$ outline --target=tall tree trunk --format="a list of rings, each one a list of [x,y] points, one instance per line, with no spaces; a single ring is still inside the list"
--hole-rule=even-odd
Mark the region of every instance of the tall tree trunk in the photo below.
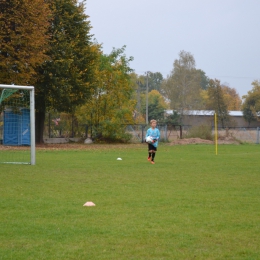
[[[41,111],[37,111],[39,112],[36,112],[36,121],[35,119],[36,125],[36,143],[39,144],[43,144],[44,142],[43,138],[44,128],[45,116],[45,112]]]

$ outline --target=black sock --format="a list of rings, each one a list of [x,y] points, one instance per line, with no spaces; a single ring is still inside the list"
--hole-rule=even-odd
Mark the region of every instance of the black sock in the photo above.
[[[155,155],[157,153],[152,153],[152,161],[154,161]]]
[[[149,151],[148,155],[149,153],[149,159],[151,157],[151,153]]]

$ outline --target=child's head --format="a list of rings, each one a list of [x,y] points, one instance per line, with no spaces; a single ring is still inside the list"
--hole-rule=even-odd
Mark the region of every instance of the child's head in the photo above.
[[[154,128],[156,127],[157,123],[156,119],[155,121],[153,118],[150,122],[151,127]]]

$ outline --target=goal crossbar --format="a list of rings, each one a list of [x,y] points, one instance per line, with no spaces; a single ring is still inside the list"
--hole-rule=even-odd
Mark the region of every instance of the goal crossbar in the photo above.
[[[0,84],[0,88],[4,89],[29,90],[30,94],[30,137],[31,143],[30,148],[31,146],[30,157],[30,163],[31,165],[35,165],[36,163],[36,159],[35,152],[36,148],[35,143],[35,103],[34,94],[35,96],[34,87],[32,86],[26,86],[12,85]]]

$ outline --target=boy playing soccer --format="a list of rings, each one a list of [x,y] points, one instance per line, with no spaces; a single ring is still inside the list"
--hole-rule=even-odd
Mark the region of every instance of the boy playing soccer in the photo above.
[[[153,140],[153,142],[152,144],[148,143],[148,161],[151,161],[152,164],[155,164],[154,160],[156,151],[157,151],[158,141],[158,140],[160,137],[160,132],[158,128],[156,128],[157,122],[156,120],[151,120],[150,123],[151,127],[147,130],[146,137],[150,136]]]

